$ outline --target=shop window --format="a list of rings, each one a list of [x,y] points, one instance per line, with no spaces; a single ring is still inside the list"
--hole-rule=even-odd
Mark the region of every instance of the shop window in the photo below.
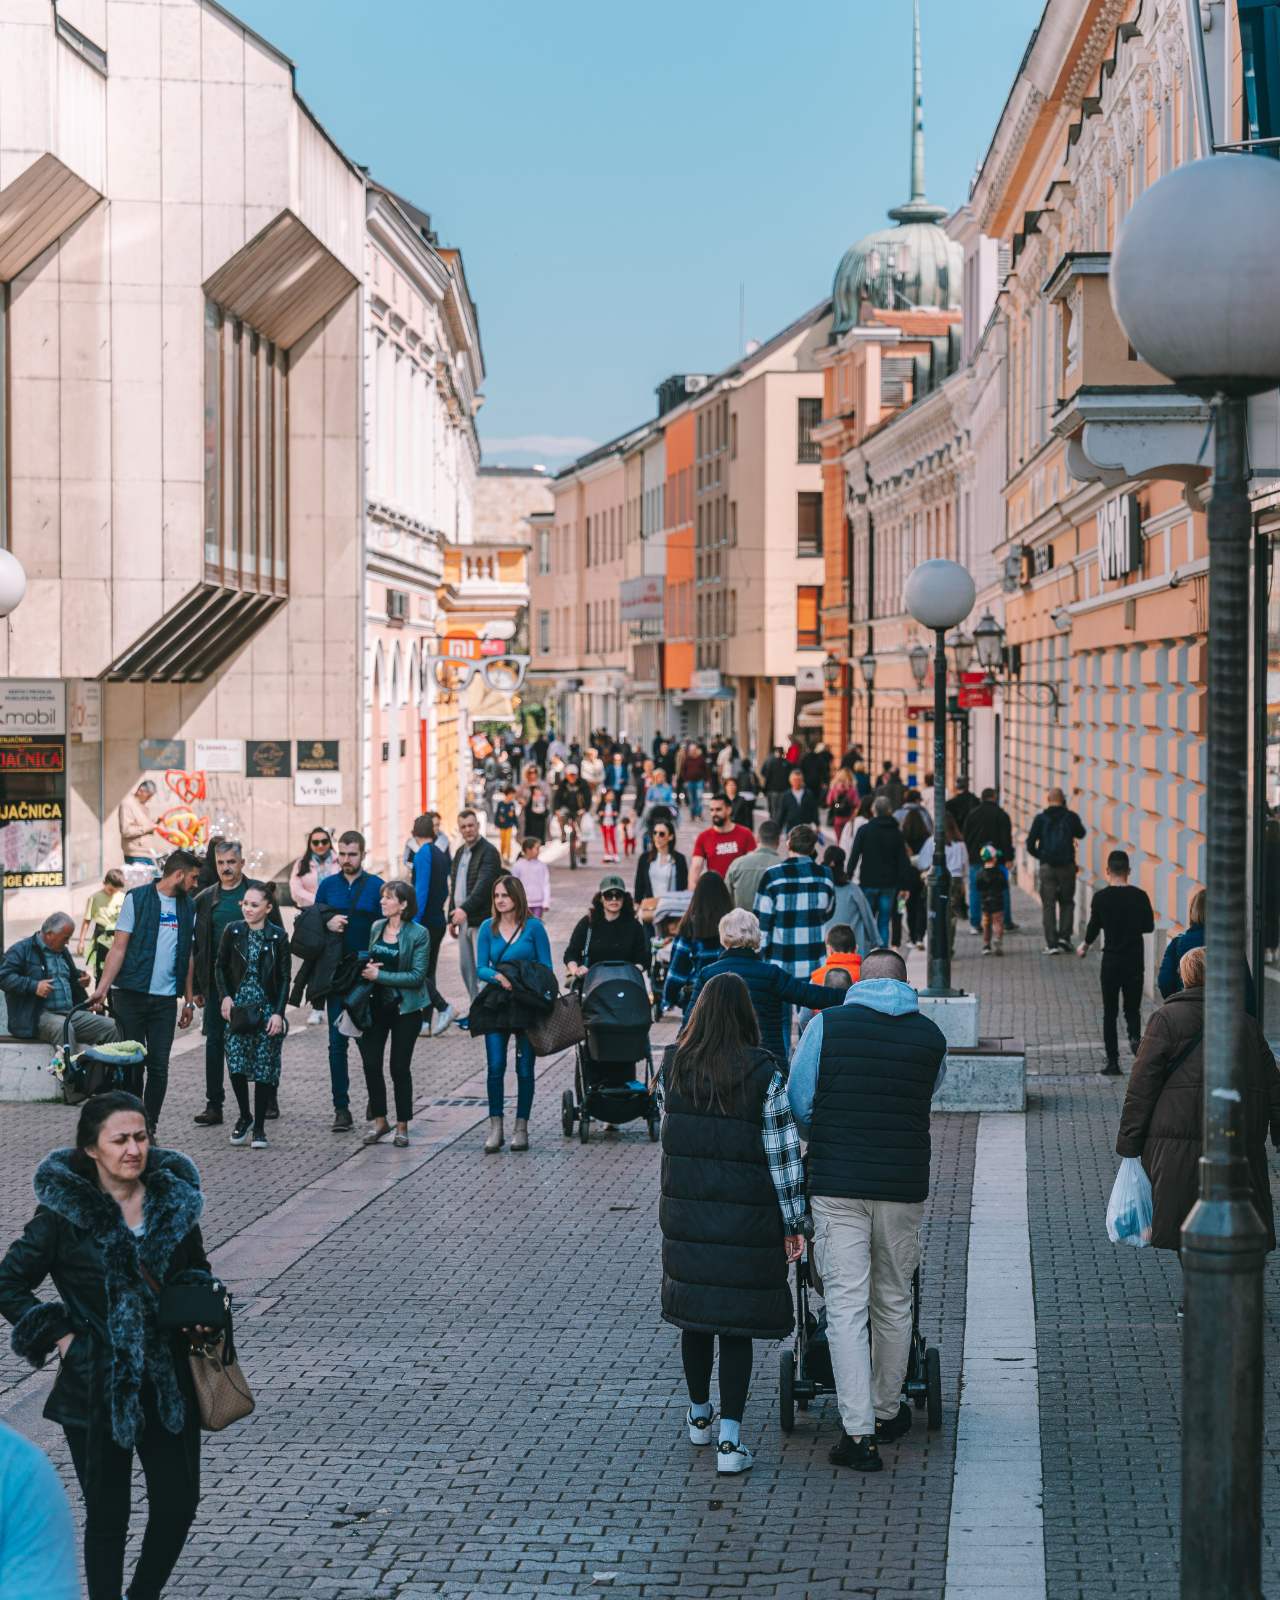
[[[1280,0],[1239,0],[1242,81],[1244,93],[1244,138],[1252,142],[1280,139]],[[1265,144],[1257,153],[1280,159],[1280,143]]]

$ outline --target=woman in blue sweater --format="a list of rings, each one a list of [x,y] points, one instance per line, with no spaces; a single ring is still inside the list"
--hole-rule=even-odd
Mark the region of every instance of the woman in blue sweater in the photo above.
[[[482,982],[495,982],[509,990],[512,984],[499,968],[505,963],[528,959],[552,967],[552,955],[545,926],[539,919],[530,917],[523,884],[511,874],[498,877],[492,891],[491,916],[482,923],[477,938],[477,975]],[[497,1153],[504,1145],[504,1085],[510,1032],[487,1033],[485,1037],[490,1130],[483,1149],[486,1154]],[[528,1125],[534,1090],[534,1051],[525,1033],[516,1031],[517,1108],[511,1148],[513,1152],[528,1150]]]

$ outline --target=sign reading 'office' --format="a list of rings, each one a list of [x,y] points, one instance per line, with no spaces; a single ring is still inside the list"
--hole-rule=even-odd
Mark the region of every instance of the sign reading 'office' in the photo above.
[[[67,732],[65,684],[57,680],[0,681],[0,863],[5,888],[63,887],[66,881],[65,850],[67,797],[66,780],[66,748]]]
[[[281,778],[291,776],[291,743],[286,740],[246,740],[246,776],[250,778]]]

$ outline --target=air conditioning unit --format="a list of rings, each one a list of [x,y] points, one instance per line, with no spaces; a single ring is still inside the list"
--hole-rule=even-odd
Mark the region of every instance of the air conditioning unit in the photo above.
[[[392,622],[403,623],[408,615],[408,605],[409,597],[406,592],[393,589],[388,589],[386,593],[386,610],[388,620]]]

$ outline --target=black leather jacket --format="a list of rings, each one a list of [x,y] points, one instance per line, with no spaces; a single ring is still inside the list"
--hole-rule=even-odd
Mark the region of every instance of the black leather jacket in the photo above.
[[[115,1426],[137,1384],[129,1370],[144,1360],[144,1346],[158,1333],[146,1331],[155,1300],[128,1265],[133,1249],[160,1284],[182,1269],[209,1269],[198,1223],[201,1207],[199,1176],[192,1162],[177,1152],[152,1148],[146,1167],[145,1236],[134,1246],[115,1201],[72,1167],[70,1150],[55,1151],[41,1163],[36,1176],[37,1211],[0,1263],[0,1315],[13,1324],[12,1349],[36,1366],[42,1366],[63,1335],[75,1333],[43,1410],[45,1417],[67,1427]],[[192,1427],[195,1423],[189,1365],[174,1339],[172,1368],[157,1386],[183,1395]],[[41,1301],[34,1291],[48,1278],[61,1298]],[[113,1343],[125,1330],[122,1349]]]
[[[284,1015],[288,1001],[291,966],[289,939],[282,929],[268,920],[261,929],[266,939],[260,948],[256,977],[270,1003],[273,1012]],[[242,920],[231,924],[224,930],[217,954],[215,974],[216,1000],[219,1005],[227,996],[235,1000],[247,973],[249,925]]]
[[[200,891],[194,899],[195,919],[193,948],[194,952],[194,993],[209,999],[214,995],[215,965],[218,955],[213,938],[213,909],[221,898],[222,890],[220,882],[216,881],[210,886]],[[273,906],[268,918],[269,922],[279,927],[284,927],[278,907]],[[245,877],[245,887],[271,889],[258,880]]]

